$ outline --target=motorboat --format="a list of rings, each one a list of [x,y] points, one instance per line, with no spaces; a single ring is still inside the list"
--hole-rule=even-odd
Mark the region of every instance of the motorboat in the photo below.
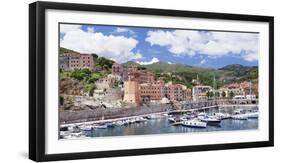
[[[198,119],[203,122],[212,123],[220,123],[221,121],[221,119],[220,119],[215,116],[210,116],[206,115],[204,116],[198,116]]]
[[[124,125],[124,121],[118,120],[120,121],[118,121],[114,124],[118,125],[116,126],[120,126]]]
[[[182,121],[180,118],[176,117],[169,117],[168,120],[169,122],[174,123]]]
[[[134,119],[130,119],[129,122],[129,124],[133,124],[137,121]]]
[[[202,128],[206,128],[207,127],[207,123],[199,120],[197,119],[190,119],[192,120],[187,120],[182,122],[182,125],[185,126],[189,127]]]
[[[246,114],[234,114],[236,115],[232,115],[231,118],[237,120],[248,120],[248,115]]]
[[[228,119],[231,118],[231,115],[227,113],[214,113],[214,115],[218,118],[222,120],[224,119]]]
[[[112,128],[115,127],[115,124],[111,122],[110,122],[106,124],[108,128]]]
[[[83,131],[87,131],[85,132],[89,131],[93,131],[94,129],[94,127],[89,125],[85,125],[87,126],[82,126],[79,128]]]
[[[147,121],[148,120],[142,117],[139,117],[135,119],[135,122],[138,123]]]
[[[105,124],[101,124],[94,126],[94,128],[99,129],[106,129],[107,127],[107,125]]]
[[[198,116],[204,116],[208,115],[204,112],[201,112],[196,115]]]

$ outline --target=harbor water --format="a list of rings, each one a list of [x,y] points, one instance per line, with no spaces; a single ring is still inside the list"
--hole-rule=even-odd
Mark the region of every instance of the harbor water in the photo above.
[[[100,128],[82,132],[82,137],[98,137],[117,136],[140,135],[160,134],[177,133],[183,133],[206,132],[226,131],[243,130],[253,130],[258,129],[258,118],[250,118],[246,120],[231,119],[224,119],[218,124],[208,124],[206,128],[189,127],[181,125],[174,125],[169,121],[167,115],[162,117],[153,119],[149,119],[145,121],[139,123],[135,123],[119,126],[110,127],[104,128]],[[207,114],[211,114],[219,112],[232,113],[234,109],[227,109],[214,109],[206,111]],[[182,116],[180,115],[172,115],[175,116]]]

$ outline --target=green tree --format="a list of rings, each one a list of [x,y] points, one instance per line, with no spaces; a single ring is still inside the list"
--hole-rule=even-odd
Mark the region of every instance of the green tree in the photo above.
[[[107,59],[103,57],[99,57],[98,59],[97,57],[96,66],[97,68],[108,69],[112,68],[112,64],[113,66],[114,61]]]
[[[94,53],[92,54],[91,54],[94,60],[95,62],[98,57],[98,55]]]
[[[208,98],[210,98],[214,96],[214,93],[212,91],[208,91],[206,94]]]
[[[226,92],[224,90],[222,93],[222,97],[225,98],[226,96]]]
[[[234,93],[231,91],[229,95],[231,99],[232,98],[234,97]]]
[[[99,79],[103,77],[100,73],[95,73],[91,74],[91,75],[88,80],[88,83],[94,83]]]
[[[94,84],[87,84],[85,87],[85,92],[86,90],[89,94],[89,96],[93,96],[94,90],[96,89],[96,85]]]
[[[82,70],[78,69],[76,69],[70,73],[70,77],[77,80],[81,81],[85,79],[89,78],[89,77],[91,73],[92,72],[88,69],[80,69]]]
[[[220,97],[220,92],[215,92],[215,97]]]

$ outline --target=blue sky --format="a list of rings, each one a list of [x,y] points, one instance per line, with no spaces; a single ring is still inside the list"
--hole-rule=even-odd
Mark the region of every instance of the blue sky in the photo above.
[[[250,66],[254,66],[258,65],[258,43],[259,39],[257,33],[218,32],[212,31],[184,30],[157,28],[128,27],[114,26],[87,25],[60,24],[60,46],[74,50],[83,53],[94,53],[114,60],[120,63],[126,62],[131,60],[143,64],[147,64],[161,61],[173,64],[178,63],[202,67],[219,68],[229,64],[240,64]]]

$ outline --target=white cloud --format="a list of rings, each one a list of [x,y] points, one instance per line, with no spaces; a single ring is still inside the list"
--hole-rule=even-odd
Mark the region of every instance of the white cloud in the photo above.
[[[122,28],[118,27],[117,29],[116,27],[116,32],[121,33],[128,32],[130,30],[127,28]]]
[[[112,31],[113,34],[122,33],[129,33],[131,37],[135,37],[133,38],[137,37],[136,33],[132,30],[128,28],[121,27],[117,27],[113,33]]]
[[[175,64],[171,62],[170,62],[166,62],[169,64]]]
[[[88,26],[87,31],[93,33],[96,31],[94,31],[94,27],[89,27]]]
[[[67,48],[83,53],[95,53],[99,55],[113,60],[117,62],[122,63],[132,60],[142,58],[142,54],[138,52],[133,52],[133,49],[135,49],[138,43],[137,39],[121,36],[105,35],[99,32],[95,32],[93,28],[89,28],[85,31],[81,30],[81,26],[73,25],[61,25],[61,32],[65,34],[60,44],[62,48],[63,47]]]
[[[204,59],[200,61],[200,63],[201,65],[206,63],[206,60]]]
[[[166,48],[175,55],[180,56],[184,55],[193,56],[196,54],[204,54],[211,58],[215,58],[228,55],[241,55],[244,60],[251,61],[256,61],[258,58],[258,48],[259,44],[258,40],[258,34],[248,33],[221,32],[209,32],[184,30],[166,31],[160,30],[155,31],[148,31],[146,41],[152,45],[158,45]]]
[[[147,65],[159,62],[159,59],[154,57],[149,61],[145,62],[146,61],[141,62],[143,61],[137,61],[135,62],[141,65]]]

